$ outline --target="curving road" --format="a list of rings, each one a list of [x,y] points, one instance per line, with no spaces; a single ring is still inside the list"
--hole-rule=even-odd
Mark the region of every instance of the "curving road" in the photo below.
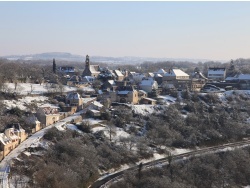
[[[182,154],[172,156],[172,160],[174,161],[179,160],[184,160],[188,158],[188,157],[205,155],[211,153],[216,153],[231,149],[234,149],[240,147],[245,147],[250,145],[250,140],[245,140],[243,141],[237,142],[220,145],[218,146],[208,147],[193,151]],[[107,187],[113,183],[113,182],[118,181],[121,179],[123,174],[128,171],[133,171],[138,170],[138,165],[133,167],[132,167],[122,171],[117,172],[103,178],[101,178],[94,182],[89,188],[102,188]],[[149,162],[143,164],[143,168],[151,168],[157,166],[161,166],[167,164],[168,164],[168,157],[164,157],[166,158],[159,159]]]
[[[55,126],[61,126],[69,122],[73,119],[77,118],[78,116],[84,112],[84,110],[83,110],[74,114],[51,125],[46,127],[35,133],[29,137],[24,141],[21,143],[6,156],[0,163],[0,184],[2,184],[2,187],[6,188],[10,187],[8,185],[8,181],[9,167],[12,159],[16,158],[16,157],[24,151],[25,151],[25,149],[39,142],[40,138],[42,138],[47,130]]]

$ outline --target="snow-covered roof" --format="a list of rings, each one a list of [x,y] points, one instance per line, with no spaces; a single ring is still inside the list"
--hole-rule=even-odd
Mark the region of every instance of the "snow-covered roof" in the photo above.
[[[115,85],[115,81],[113,80],[108,80],[108,83],[112,85]]]
[[[177,69],[172,69],[175,75],[178,76],[189,76],[189,75],[182,71],[183,70]]]
[[[99,69],[99,65],[90,65],[89,68],[91,73],[100,73]]]
[[[151,77],[154,77],[154,73],[150,72],[147,74]]]
[[[96,113],[100,113],[100,111],[92,109],[90,109],[91,112]]]
[[[147,92],[143,90],[139,90],[140,94],[141,93],[147,94]]]
[[[119,95],[120,94],[125,95],[123,94],[127,94],[131,91],[124,90],[126,91],[118,91],[117,94]]]
[[[207,79],[204,75],[203,73],[199,72],[194,72],[193,74],[192,72],[192,77],[195,78],[199,77],[200,78]]]
[[[59,107],[48,103],[46,104],[42,104],[44,105],[39,106],[39,108],[59,108]]]
[[[99,102],[95,101],[93,102],[92,103],[92,104],[98,107],[102,108],[104,106]]]
[[[0,142],[4,145],[5,145],[11,142],[11,141],[4,133],[0,133]]]
[[[165,76],[190,76],[181,70],[179,69],[171,69],[169,74],[169,72],[167,72],[163,75]]]
[[[82,98],[83,103],[85,104],[91,101],[96,100],[96,97],[92,97],[90,98]]]
[[[226,81],[235,80],[250,80],[250,74],[240,74],[238,75],[237,75],[233,77],[228,77],[225,79]]]
[[[120,70],[114,70],[114,72],[115,72],[117,76],[124,76],[121,72]]]
[[[144,79],[146,80],[142,80],[140,84],[142,86],[143,85],[148,86],[152,86],[153,85],[155,81],[152,79]]]
[[[220,75],[225,73],[226,69],[225,68],[221,68],[217,67],[218,68],[215,67],[213,68],[208,68],[208,77],[210,73],[211,74],[215,74],[213,75],[219,74],[220,74]]]
[[[238,77],[239,80],[250,80],[250,74],[240,74]]]
[[[12,140],[17,139],[21,138],[15,134],[13,133],[15,132],[19,132],[13,128],[8,128],[10,129],[5,129],[5,135]],[[7,132],[11,133],[8,135]],[[21,132],[23,132],[22,130]]]
[[[229,81],[234,80],[238,80],[238,77],[228,77],[224,80]]]
[[[167,72],[162,69],[160,69],[156,72],[159,74],[165,74]]]
[[[150,98],[144,97],[143,99],[154,102],[158,101],[157,100]]]
[[[160,74],[156,74],[155,77],[164,77]]]

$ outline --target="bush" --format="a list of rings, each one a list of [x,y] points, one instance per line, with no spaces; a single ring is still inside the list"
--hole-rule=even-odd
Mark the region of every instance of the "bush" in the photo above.
[[[82,123],[77,125],[77,128],[82,131],[88,133],[90,133],[91,132],[90,125],[89,121],[83,121]]]
[[[13,107],[15,108],[11,108],[11,109],[7,111],[7,113],[18,116],[19,117],[21,117],[23,115],[24,111],[23,111],[18,107]]]

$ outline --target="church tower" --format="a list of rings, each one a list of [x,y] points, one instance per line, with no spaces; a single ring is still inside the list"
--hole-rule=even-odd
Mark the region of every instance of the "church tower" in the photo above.
[[[87,55],[86,54],[85,67],[88,68],[90,67],[89,59],[89,56]]]

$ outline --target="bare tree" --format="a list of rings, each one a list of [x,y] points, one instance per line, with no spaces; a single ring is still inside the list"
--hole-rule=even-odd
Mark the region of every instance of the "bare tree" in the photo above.
[[[114,135],[116,135],[116,132],[115,127],[110,121],[106,127],[109,135],[109,141],[111,142]]]

